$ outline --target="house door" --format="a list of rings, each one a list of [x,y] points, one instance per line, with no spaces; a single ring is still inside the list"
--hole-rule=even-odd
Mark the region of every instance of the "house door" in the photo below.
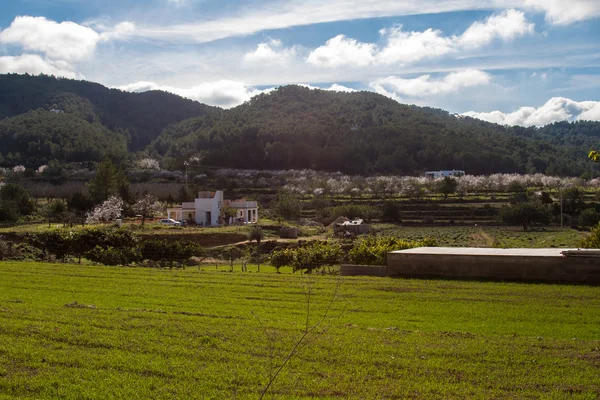
[[[206,212],[205,221],[205,225],[212,225],[212,223],[211,212]]]
[[[251,211],[252,210],[247,210],[247,222],[252,222]]]

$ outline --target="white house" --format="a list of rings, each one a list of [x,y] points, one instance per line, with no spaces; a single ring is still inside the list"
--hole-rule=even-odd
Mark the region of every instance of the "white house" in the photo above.
[[[194,221],[196,224],[206,226],[218,226],[224,223],[225,216],[223,211],[225,207],[236,209],[236,216],[234,221],[227,221],[229,222],[254,223],[258,222],[258,205],[256,201],[248,201],[243,199],[232,201],[223,199],[223,191],[207,192],[199,192],[198,197],[192,202],[184,202],[180,206],[167,209],[167,217],[180,221]]]
[[[254,223],[258,222],[258,205],[256,201],[249,201],[244,198],[232,201],[225,200],[225,205],[237,211],[236,220],[240,222],[247,223]]]
[[[458,177],[463,176],[465,175],[465,171],[461,170],[456,170],[451,170],[429,171],[425,172],[425,176],[433,179],[447,177]]]

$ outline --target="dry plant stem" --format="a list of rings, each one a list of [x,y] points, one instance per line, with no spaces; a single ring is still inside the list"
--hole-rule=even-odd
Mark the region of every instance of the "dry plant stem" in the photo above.
[[[259,399],[263,399],[271,386],[279,374],[295,354],[302,348],[304,343],[308,338],[309,334],[316,330],[327,318],[333,304],[336,298],[341,283],[341,279],[338,279],[332,296],[322,317],[311,327],[309,323],[310,305],[310,298],[311,290],[310,281],[307,281],[308,288],[305,292],[307,301],[307,317],[305,330],[303,334],[296,343],[281,365],[277,369],[273,375],[271,376]]]

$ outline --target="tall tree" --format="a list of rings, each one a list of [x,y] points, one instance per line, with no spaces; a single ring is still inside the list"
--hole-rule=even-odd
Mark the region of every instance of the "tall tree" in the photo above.
[[[115,166],[109,158],[106,158],[97,166],[95,175],[88,184],[90,195],[94,203],[98,204],[108,199],[108,197],[117,193],[117,171]]]

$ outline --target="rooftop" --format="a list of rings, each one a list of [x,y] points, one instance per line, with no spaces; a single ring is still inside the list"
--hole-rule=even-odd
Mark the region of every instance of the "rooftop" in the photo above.
[[[573,253],[594,255],[599,252],[592,250],[584,250],[560,248],[539,248],[535,249],[519,248],[507,249],[493,248],[453,247],[421,247],[411,249],[395,251],[391,253],[404,254],[441,255],[452,256],[472,255],[475,256],[520,256],[543,257],[563,257],[562,252],[567,251],[574,255]]]

